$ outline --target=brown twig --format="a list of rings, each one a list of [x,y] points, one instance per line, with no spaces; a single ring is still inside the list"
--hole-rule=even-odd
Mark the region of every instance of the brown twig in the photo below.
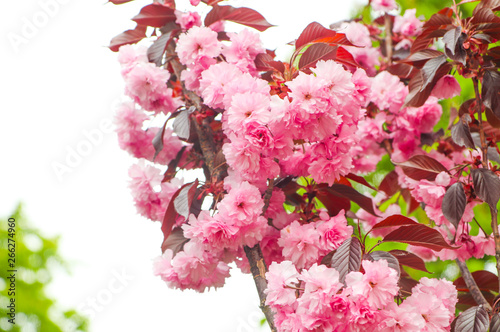
[[[260,300],[260,307],[264,314],[271,329],[271,331],[276,332],[277,330],[274,323],[274,315],[270,307],[265,304],[266,300],[266,295],[264,291],[267,287],[267,281],[265,277],[265,273],[267,272],[267,267],[264,261],[263,255],[259,243],[257,245],[251,248],[247,246],[243,247],[250,264],[250,268],[255,282]]]
[[[385,31],[385,42],[386,56],[388,60],[388,63],[391,64],[392,62],[393,51],[392,34],[392,24],[390,15],[386,13],[384,17]]]
[[[488,148],[488,143],[486,142],[485,133],[483,128],[482,115],[482,104],[481,97],[479,91],[478,85],[478,81],[477,77],[473,77],[473,81],[476,103],[478,117],[481,148],[483,156],[482,157],[482,162],[483,168],[488,169],[488,154],[487,156]]]
[[[500,288],[500,235],[498,229],[498,211],[490,206],[491,220],[491,226],[493,231],[493,235],[495,244],[495,254],[496,262],[497,274],[499,277],[499,290]]]
[[[460,261],[459,259],[455,259],[455,260],[459,267],[463,278],[473,298],[478,305],[483,305],[488,312],[492,312],[492,308],[481,292],[465,262]]]

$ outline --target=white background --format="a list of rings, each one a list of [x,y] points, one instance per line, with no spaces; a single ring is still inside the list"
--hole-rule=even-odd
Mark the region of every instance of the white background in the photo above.
[[[92,312],[91,331],[195,331],[214,332],[235,331],[258,332],[256,322],[262,315],[257,307],[257,294],[251,277],[232,269],[232,276],[223,289],[202,294],[189,291],[170,290],[161,280],[152,274],[152,259],[159,255],[162,238],[160,226],[137,215],[127,185],[127,171],[133,160],[120,150],[114,133],[105,133],[100,128],[101,121],[112,121],[116,105],[122,98],[123,84],[115,54],[106,47],[112,37],[136,25],[130,20],[148,1],[137,0],[117,7],[104,1],[48,0],[1,1],[0,6],[0,92],[1,102],[0,137],[0,216],[7,217],[19,202],[23,202],[29,220],[47,236],[61,235],[60,250],[72,266],[72,275],[56,270],[54,282],[49,285],[49,293],[58,300],[62,308],[78,308],[88,313]],[[349,18],[352,2],[340,0],[241,0],[228,2],[236,6],[247,6],[258,9],[275,27],[262,34],[266,47],[272,49],[294,40],[309,22],[317,21],[324,25]],[[86,144],[85,132],[102,132],[102,140],[92,143],[87,155],[76,161],[70,171],[58,178],[53,163],[67,164],[68,152]],[[88,301],[97,298],[98,309],[92,309]],[[42,8],[44,3],[57,3],[58,7]],[[127,280],[120,282],[115,274],[125,274]],[[178,0],[178,6],[189,0]]]

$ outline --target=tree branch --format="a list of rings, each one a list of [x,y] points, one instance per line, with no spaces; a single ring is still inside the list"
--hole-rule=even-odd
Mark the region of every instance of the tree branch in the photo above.
[[[264,291],[267,287],[267,281],[265,278],[265,274],[267,271],[267,267],[265,263],[261,249],[259,244],[255,245],[252,249],[245,245],[244,250],[250,264],[251,270],[257,289],[260,301],[260,307],[264,314],[271,329],[271,331],[276,332],[277,330],[274,323],[274,315],[270,307],[265,304],[266,300],[266,295]]]
[[[488,169],[488,145],[486,141],[485,134],[483,127],[482,120],[482,104],[481,97],[479,91],[478,85],[478,81],[477,77],[473,77],[473,82],[474,88],[476,103],[478,117],[479,127],[480,138],[482,155],[482,162],[483,168]]]
[[[386,13],[384,17],[385,33],[385,42],[386,56],[388,60],[388,63],[391,64],[392,62],[393,51],[392,34],[392,24],[390,15]]]
[[[460,261],[459,259],[455,259],[455,260],[459,267],[463,278],[473,298],[478,305],[483,305],[488,312],[492,312],[492,308],[491,306],[484,297],[476,283],[467,266],[465,262]]]

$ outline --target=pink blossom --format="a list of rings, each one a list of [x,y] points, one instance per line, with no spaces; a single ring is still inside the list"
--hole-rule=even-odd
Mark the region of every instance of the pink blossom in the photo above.
[[[157,258],[154,264],[154,274],[160,276],[171,288],[188,289],[193,289],[199,292],[203,292],[207,288],[213,287],[215,288],[222,287],[225,282],[225,278],[229,277],[229,266],[225,263],[217,260],[214,256],[203,249],[200,245],[192,241],[185,244],[184,249],[172,258],[173,254],[172,250],[167,249],[161,257]]]
[[[229,224],[217,217],[211,217],[207,211],[202,211],[198,217],[195,217],[192,213],[189,217],[189,224],[185,224],[182,226],[185,236],[190,239],[196,239],[202,243],[207,244],[216,250],[220,250],[227,248],[237,249],[239,243],[236,235],[239,231],[239,227]]]
[[[433,182],[426,180],[420,180],[416,187],[411,191],[412,196],[419,202],[422,202],[434,206],[440,206],[443,198],[446,191],[445,187],[437,185]]]
[[[189,12],[175,11],[176,19],[176,23],[180,25],[183,30],[188,30],[193,27],[196,26],[201,26],[201,23],[202,24],[200,15],[196,12]]]
[[[261,214],[264,203],[259,190],[254,186],[245,181],[241,183],[239,187],[233,187],[229,193],[218,204],[218,208],[221,214],[233,221],[234,223],[243,224],[249,224]]]
[[[126,88],[126,94],[130,96],[137,103],[145,109],[157,113],[162,112],[166,114],[173,111],[181,105],[180,99],[172,96],[173,90],[167,87],[167,82],[170,77],[170,73],[167,71],[150,63],[139,64],[132,68],[125,78]]]
[[[401,129],[396,131],[393,135],[393,143],[394,151],[391,157],[393,161],[398,162],[402,162],[407,160],[414,155],[417,150],[420,143],[420,139],[418,135],[415,131],[405,129]]]
[[[350,46],[345,48],[352,54],[355,61],[365,70],[368,75],[373,76],[377,73],[375,67],[380,66],[380,59],[381,55],[380,51],[376,48],[372,47],[363,47],[365,48],[352,47]],[[384,73],[385,71],[381,72]]]
[[[149,61],[147,55],[147,48],[143,46],[128,45],[124,45],[119,48],[118,58],[117,58],[122,67],[122,71],[121,73],[123,77],[126,77],[130,71],[139,63],[148,63]]]
[[[367,27],[361,23],[355,22],[350,22],[348,23],[344,23],[340,31],[346,34],[346,36],[351,43],[357,46],[364,47],[371,47],[372,43],[370,37],[370,33]]]
[[[416,9],[407,9],[403,16],[396,16],[395,18],[393,32],[400,33],[404,35],[409,37],[413,37],[419,35],[423,26],[423,22],[416,18]]]
[[[274,148],[274,138],[268,127],[254,121],[250,122],[247,122],[244,127],[244,133],[245,137],[249,142],[251,144],[256,148],[261,149],[263,153]]]
[[[298,312],[305,314],[306,313],[314,315],[316,320],[326,313],[324,312],[331,310],[330,300],[344,286],[339,280],[339,273],[335,269],[326,267],[325,265],[319,265],[315,264],[307,270],[304,269],[301,274],[301,278],[305,283],[304,292],[298,300],[299,304]]]
[[[266,279],[268,283],[267,289],[264,291],[267,295],[265,304],[274,306],[291,305],[296,301],[296,292],[295,288],[299,286],[299,281],[298,279],[299,275],[294,264],[290,261],[284,261],[278,264],[274,262],[269,266],[269,270],[266,274]]]
[[[222,53],[225,57],[227,62],[234,64],[242,71],[248,71],[252,74],[255,70],[255,65],[254,61],[257,54],[266,52],[265,51],[260,40],[260,36],[255,32],[245,29],[237,33],[228,33],[231,43],[223,48]]]
[[[431,95],[439,99],[445,99],[452,98],[461,94],[461,87],[455,77],[451,75],[445,75],[437,81],[436,85],[433,89]]]
[[[131,167],[129,171],[129,175],[131,179],[129,186],[131,190],[138,213],[154,221],[160,221],[162,220],[171,198],[178,189],[182,183],[182,181],[178,179],[174,179],[169,183],[161,183],[162,177],[159,169],[141,162]]]
[[[319,252],[318,244],[319,240],[319,234],[313,224],[300,225],[298,221],[295,221],[281,230],[281,236],[277,243],[283,248],[283,255],[287,260],[291,260],[295,265],[299,269],[308,267],[318,260]]]
[[[155,155],[155,150],[152,142],[159,128],[149,128],[148,130],[142,129],[143,123],[150,118],[144,112],[137,109],[133,103],[124,103],[119,108],[115,117],[115,122],[119,145],[122,149],[128,152],[133,156],[137,158],[144,158],[152,162]],[[170,161],[176,157],[183,145],[177,136],[172,135],[173,133],[172,129],[166,127],[163,138],[164,147],[160,153],[156,157],[155,162],[166,166]]]
[[[397,4],[396,4],[395,0],[371,0],[371,5],[373,10],[376,11],[382,11],[387,12],[398,8]]]
[[[308,75],[300,71],[299,74],[293,81],[286,83],[290,90],[289,96],[293,99],[294,103],[298,103],[298,105],[307,112],[313,114],[320,113],[324,113],[327,108],[327,103],[326,99],[327,95],[327,87],[328,83],[324,80],[313,75]]]
[[[232,100],[233,96],[239,93],[259,93],[265,96],[269,95],[270,89],[268,82],[266,81],[252,76],[248,73],[243,73],[238,79],[230,81],[224,84],[224,89],[223,104],[225,109],[229,109],[231,105]]]
[[[201,1],[202,0],[190,0],[190,4],[193,6],[197,6]]]
[[[391,74],[386,71],[382,71],[372,80],[372,100],[377,106],[381,110],[389,109],[393,112],[397,112],[403,104],[408,92],[407,87],[400,81],[398,77]]]
[[[422,331],[425,325],[425,320],[418,312],[412,311],[416,309],[414,309],[408,306],[399,306],[394,303],[389,303],[387,307],[381,313],[380,332],[418,332]]]
[[[352,289],[352,295],[360,295],[366,298],[369,304],[374,308],[382,308],[393,300],[394,296],[399,292],[398,281],[399,277],[396,271],[388,266],[387,260],[380,260],[372,262],[367,260],[362,260],[362,266],[365,271],[364,275],[359,272],[351,272],[346,277],[346,285]]]
[[[201,76],[200,86],[201,94],[204,100],[204,103],[209,106],[215,108],[223,107],[223,100],[225,92],[225,85],[237,79],[243,75],[241,71],[234,65],[223,62],[210,66],[210,68],[204,71]]]
[[[222,45],[217,38],[217,33],[210,29],[210,28],[194,26],[185,33],[180,35],[176,48],[176,53],[178,54],[179,60],[182,64],[189,65],[195,62],[199,61],[199,59],[205,57],[212,58],[216,57],[221,53]]]
[[[345,217],[345,213],[343,210],[335,216],[330,218],[328,215],[322,217],[323,221],[317,222],[316,228],[320,236],[320,246],[323,251],[329,252],[336,249],[345,240],[352,235],[353,230],[352,227],[347,224],[347,220]]]
[[[271,120],[271,113],[269,109],[270,100],[268,95],[252,92],[247,92],[245,93],[238,93],[234,95],[231,101],[231,105],[227,113],[228,126],[234,131],[238,131],[244,124],[250,121],[254,121],[265,125]]]
[[[361,68],[357,68],[352,77],[352,81],[355,85],[353,97],[358,100],[359,106],[365,107],[369,102],[371,96],[371,92],[372,80],[367,75],[365,70]]]
[[[325,84],[327,89],[332,96],[337,99],[337,103],[341,103],[345,99],[350,97],[354,90],[354,84],[352,81],[352,74],[344,69],[342,65],[332,60],[325,61],[321,60],[317,62],[316,67],[311,69],[317,78],[326,81],[322,84]]]
[[[417,108],[409,107],[404,109],[402,115],[408,120],[411,127],[412,128],[419,132],[428,133],[433,131],[433,127],[437,124],[441,117],[442,113],[442,106],[438,103],[438,99],[434,97],[429,97],[423,106]]]

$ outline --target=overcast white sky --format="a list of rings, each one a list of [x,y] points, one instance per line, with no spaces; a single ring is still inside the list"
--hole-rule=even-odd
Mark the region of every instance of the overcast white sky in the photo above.
[[[171,290],[158,278],[152,275],[151,260],[159,255],[162,236],[159,223],[153,223],[137,215],[127,187],[127,171],[133,160],[119,149],[115,134],[107,130],[106,122],[112,121],[115,106],[122,98],[123,84],[115,54],[105,48],[111,38],[135,24],[129,20],[151,1],[139,0],[117,6],[105,4],[105,0],[25,0],[0,2],[0,93],[2,109],[0,123],[0,154],[2,158],[0,177],[0,216],[7,217],[19,202],[23,202],[29,220],[47,236],[61,235],[60,249],[64,257],[72,263],[73,274],[58,273],[49,291],[64,307],[79,308],[92,315],[91,331],[163,331],[248,332],[259,331],[255,322],[262,316],[257,306],[258,299],[252,278],[233,269],[232,276],[223,289],[202,294]],[[317,21],[324,25],[348,18],[351,6],[358,1],[332,0],[236,0],[227,2],[236,6],[246,6],[258,9],[275,26],[262,35],[266,47],[273,49],[296,38],[308,23]],[[71,169],[59,178],[53,168],[54,162],[66,165]],[[69,155],[78,148],[87,154],[80,159]],[[93,131],[94,142],[90,142],[86,135]],[[189,0],[176,0],[180,4]]]

